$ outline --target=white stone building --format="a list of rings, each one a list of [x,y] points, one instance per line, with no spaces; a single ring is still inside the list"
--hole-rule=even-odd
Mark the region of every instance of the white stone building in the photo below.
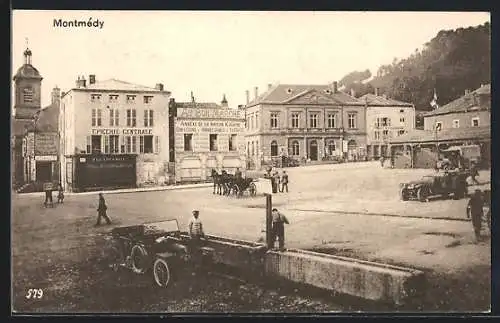
[[[62,94],[59,118],[61,177],[62,184],[66,191],[75,191],[98,190],[105,188],[134,187],[148,185],[161,185],[168,181],[169,148],[168,111],[170,92],[165,90],[162,83],[153,88],[134,84],[114,79],[96,82],[95,75],[90,75],[88,81],[79,76],[74,89]]]

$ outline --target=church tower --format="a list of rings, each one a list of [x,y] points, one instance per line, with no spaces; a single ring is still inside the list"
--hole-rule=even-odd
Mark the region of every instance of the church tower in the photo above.
[[[41,109],[41,81],[43,79],[38,71],[32,64],[32,51],[27,47],[23,54],[24,56],[24,63],[17,71],[17,72],[13,78],[15,93],[14,103],[15,119],[32,119],[34,114]]]
[[[25,168],[23,152],[23,139],[28,128],[32,126],[36,114],[41,111],[41,81],[43,79],[38,71],[32,64],[32,53],[28,46],[24,52],[24,63],[17,71],[13,78],[15,95],[14,100],[14,111],[15,117],[11,119],[12,123],[11,134],[11,145],[12,183],[17,186],[24,182],[24,173],[29,171]]]

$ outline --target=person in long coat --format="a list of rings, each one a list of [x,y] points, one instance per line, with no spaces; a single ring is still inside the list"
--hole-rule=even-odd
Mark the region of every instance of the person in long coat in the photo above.
[[[483,214],[483,207],[484,203],[482,194],[480,189],[476,189],[474,193],[471,197],[468,203],[467,208],[467,217],[471,219],[476,241],[477,243],[481,237],[480,233],[481,233],[482,220]]]
[[[97,211],[98,211],[98,214],[96,226],[99,226],[101,222],[101,218],[104,218],[107,224],[109,225],[111,224],[111,220],[107,214],[107,206],[104,198],[102,193],[99,193],[99,203]]]

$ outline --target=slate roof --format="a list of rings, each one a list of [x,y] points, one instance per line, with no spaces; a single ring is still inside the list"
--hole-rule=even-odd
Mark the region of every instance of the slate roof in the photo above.
[[[424,114],[424,117],[436,115],[440,115],[444,114],[465,112],[480,108],[474,102],[474,96],[480,95],[483,96],[491,96],[490,84],[486,84],[472,92],[457,99],[451,102],[432,111],[430,111]]]
[[[444,129],[440,131],[436,132],[431,130],[414,130],[404,135],[390,139],[390,144],[407,143],[420,143],[429,142],[442,141],[456,140],[479,139],[487,139],[491,138],[491,127],[469,127],[467,128],[454,128]]]
[[[340,104],[345,105],[359,105],[364,103],[357,99],[341,91],[334,93],[331,85],[309,85],[279,84],[273,86],[268,90],[250,102],[247,106],[248,107],[263,103],[286,104],[286,102],[295,97],[299,97],[301,95],[313,90],[320,92],[336,101]]]
[[[15,119],[13,118],[11,122],[11,135],[16,136],[22,136],[26,133],[26,129],[32,124],[32,120],[28,119]]]
[[[211,108],[209,109],[218,108],[223,108],[222,106],[216,103],[210,103],[212,102],[207,103],[199,102],[176,102],[177,107],[180,108]]]
[[[116,79],[107,79],[109,80],[98,81],[93,84],[89,84],[87,79],[87,86],[79,88],[73,88],[72,90],[94,91],[99,90],[108,91],[141,92],[156,92],[160,93],[161,92],[166,93],[164,92],[171,93],[167,91],[161,91],[155,88],[132,83]]]
[[[40,111],[39,118],[37,124],[37,130],[45,132],[58,132],[59,110],[59,106],[55,105],[49,105]]]
[[[23,64],[17,71],[13,78],[14,82],[17,78],[28,78],[41,80],[43,79],[40,74],[38,70],[33,66],[30,64]]]
[[[366,101],[369,106],[377,106],[398,107],[412,107],[414,106],[410,103],[404,102],[389,98],[381,96],[377,96],[374,94],[369,93],[360,97],[359,100],[364,101],[362,102]]]
[[[39,132],[58,132],[59,110],[59,106],[52,104],[40,110],[39,110],[37,123],[36,127]],[[32,113],[30,118],[16,119],[13,120],[12,127],[13,127],[12,132],[13,135],[24,135],[26,131],[34,131],[34,114]]]

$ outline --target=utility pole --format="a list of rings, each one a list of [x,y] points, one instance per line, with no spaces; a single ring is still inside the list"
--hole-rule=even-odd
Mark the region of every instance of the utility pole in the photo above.
[[[269,250],[273,248],[274,244],[272,232],[272,194],[265,194],[266,196],[266,241],[267,247]]]

